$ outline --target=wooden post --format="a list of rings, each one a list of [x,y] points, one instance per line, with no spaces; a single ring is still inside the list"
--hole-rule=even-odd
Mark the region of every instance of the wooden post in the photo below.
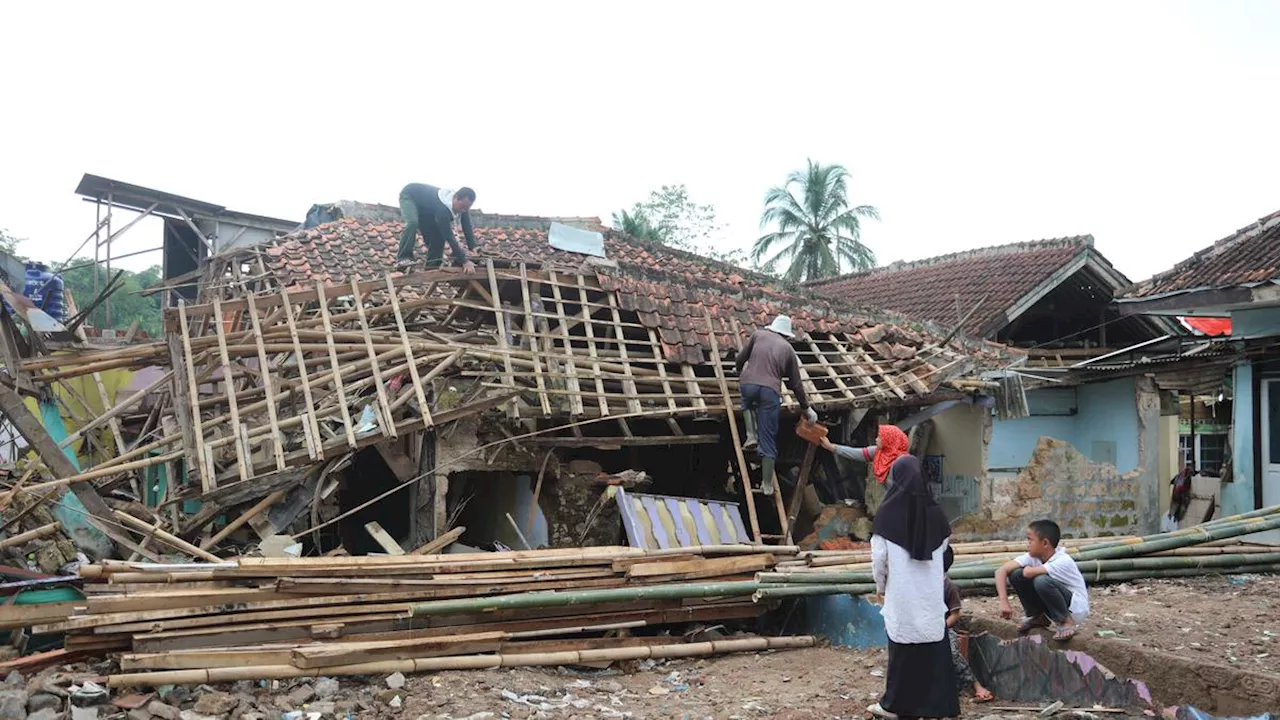
[[[203,493],[216,488],[216,480],[213,467],[207,464],[199,406],[198,385],[194,368],[195,358],[192,352],[190,338],[190,326],[187,318],[184,299],[179,298],[178,306],[181,352],[175,355],[171,343],[171,361],[174,365],[175,388],[172,394],[180,408],[182,401],[176,399],[181,395],[186,394],[189,411],[190,430],[184,427],[184,451],[189,456],[194,451],[196,455],[196,462],[187,464],[197,468]],[[179,386],[183,383],[179,375],[185,375],[185,389]],[[183,417],[179,417],[179,422],[186,426],[185,413]],[[179,365],[183,367],[184,373],[178,372]]]
[[[223,316],[219,297],[215,295],[213,299],[213,319],[221,363],[222,379],[229,410],[231,427],[237,458],[237,470],[242,481],[249,479],[251,470],[251,458],[249,449],[241,442],[240,430],[241,426],[231,361],[229,355]],[[210,478],[210,484],[215,485],[216,478]]]
[[[807,447],[802,462],[797,480],[797,484],[791,500],[787,515],[786,534],[785,544],[792,545],[792,530],[797,519],[799,510],[802,505],[804,492],[807,487],[809,476],[811,472],[816,453],[817,446],[807,442]]]
[[[294,349],[295,363],[298,370],[305,400],[306,410],[303,414],[304,438],[312,438],[307,444],[309,456],[312,460],[319,460],[322,456],[319,449],[323,442],[318,426],[308,372],[293,311],[293,304],[287,290],[281,290],[281,299],[289,332]]]
[[[256,346],[267,405],[268,414],[272,432],[272,440],[277,470],[284,470],[286,466],[283,452],[284,438],[279,428],[277,412],[277,402],[272,384],[271,369],[262,335],[262,329],[253,295],[247,295],[246,300]]]
[[[707,321],[711,348],[710,358],[723,399],[730,430],[732,442],[740,472],[748,515],[755,544],[763,544],[755,504],[750,485],[749,469],[743,452],[736,421],[735,410],[721,364],[721,357],[712,316],[704,306],[704,316]]]
[[[379,429],[386,437],[396,438],[396,432],[390,404],[388,400],[380,366],[377,359],[378,354],[375,350],[360,293],[360,287],[357,279],[352,278],[353,299],[355,304],[359,322],[369,357],[377,398],[383,414],[383,421]],[[409,358],[411,365],[413,360]]]
[[[399,303],[397,293],[391,274],[389,272],[386,277],[387,288],[391,307],[404,350],[406,359],[409,365],[409,372],[416,398],[419,404],[419,411],[423,418],[426,426],[430,427],[434,424],[414,358],[410,345],[410,341]]]
[[[317,299],[319,304],[326,341],[338,403],[343,421],[348,446],[354,449],[357,445],[350,413],[348,408],[341,375],[341,369],[333,342],[333,334],[329,310],[323,282],[317,279],[316,284]]]

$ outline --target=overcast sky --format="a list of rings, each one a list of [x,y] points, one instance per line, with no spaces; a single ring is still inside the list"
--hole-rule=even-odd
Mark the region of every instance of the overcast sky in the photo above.
[[[344,199],[393,204],[405,182],[474,186],[481,210],[506,213],[607,216],[665,183],[686,183],[696,200],[713,204],[726,227],[721,247],[747,247],[756,238],[764,191],[811,158],[851,169],[853,203],[877,205],[884,221],[867,225],[863,236],[882,263],[1018,241],[1091,232],[1102,252],[1135,281],[1167,268],[1210,242],[1280,208],[1280,4],[1266,0],[1075,2],[787,2],[508,2],[3,3],[0,15],[0,227],[28,240],[21,251],[53,262],[64,260],[93,228],[93,208],[72,193],[83,172],[95,173],[256,213],[301,220],[312,203]],[[116,252],[159,245],[159,228],[139,224]],[[155,254],[123,262],[134,269],[160,262]]]

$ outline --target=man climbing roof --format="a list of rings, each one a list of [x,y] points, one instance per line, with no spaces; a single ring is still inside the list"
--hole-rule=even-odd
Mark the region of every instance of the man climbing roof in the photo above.
[[[474,251],[477,245],[469,212],[476,198],[475,190],[466,187],[454,190],[417,183],[411,183],[402,189],[399,200],[405,227],[400,237],[396,267],[403,270],[413,265],[417,235],[420,230],[427,250],[426,267],[437,268],[444,264],[443,257],[445,243],[451,248],[454,264],[460,264],[465,272],[474,272],[475,268],[468,254],[457,241],[454,235],[453,224],[455,220],[460,222],[468,249]]]
[[[817,413],[808,405],[801,379],[799,360],[789,341],[794,337],[790,317],[779,314],[767,329],[758,330],[753,334],[736,358],[746,431],[744,450],[758,445],[762,468],[761,490],[767,495],[773,494],[782,382],[784,376],[806,418],[811,422],[817,422]]]

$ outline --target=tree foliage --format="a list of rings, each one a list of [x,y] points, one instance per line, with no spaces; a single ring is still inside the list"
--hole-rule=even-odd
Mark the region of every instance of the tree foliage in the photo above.
[[[663,185],[659,190],[652,191],[645,201],[635,203],[630,210],[623,210],[614,214],[615,227],[634,236],[655,240],[669,246],[693,252],[699,252],[708,247],[715,232],[720,228],[713,205],[694,203],[685,185]]]
[[[839,275],[845,269],[855,271],[875,267],[875,254],[860,239],[860,220],[864,218],[879,219],[878,209],[869,205],[850,207],[848,193],[848,170],[839,164],[825,165],[809,160],[806,169],[792,172],[784,184],[767,190],[760,228],[775,228],[761,236],[754,245],[751,256],[762,270],[795,282],[801,282]]]
[[[6,229],[0,227],[0,250],[15,257],[21,258],[17,251],[19,244],[24,240],[14,236]]]
[[[720,251],[712,243],[713,237],[722,227],[717,221],[714,205],[694,203],[685,184],[663,186],[658,190],[652,191],[645,201],[635,203],[630,209],[615,211],[612,220],[614,228],[634,237],[653,241],[733,265],[745,265],[748,259],[744,250]]]
[[[106,308],[101,304],[91,312],[88,322],[91,326],[101,328],[127,329],[135,319],[139,320],[140,327],[153,337],[161,337],[163,333],[163,320],[160,293],[142,297],[138,292],[159,284],[162,280],[162,268],[157,265],[136,273],[125,270],[121,286],[110,296],[111,322],[107,325]],[[72,293],[78,307],[85,308],[96,296],[94,278],[96,273],[98,293],[107,286],[109,277],[104,267],[89,260],[78,258],[70,263],[67,270],[61,272],[65,288]],[[119,271],[113,270],[112,275]]]

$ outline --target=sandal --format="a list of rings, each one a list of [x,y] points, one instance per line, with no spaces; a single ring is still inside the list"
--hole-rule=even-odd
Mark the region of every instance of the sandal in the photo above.
[[[1018,633],[1023,636],[1035,629],[1042,628],[1046,628],[1050,627],[1050,623],[1047,617],[1043,615],[1024,619],[1018,626]]]
[[[976,704],[991,702],[995,699],[990,690],[984,688],[980,691],[975,691],[973,702]]]
[[[1078,632],[1078,626],[1073,625],[1068,627],[1059,627],[1053,636],[1053,640],[1058,641],[1068,641]]]

